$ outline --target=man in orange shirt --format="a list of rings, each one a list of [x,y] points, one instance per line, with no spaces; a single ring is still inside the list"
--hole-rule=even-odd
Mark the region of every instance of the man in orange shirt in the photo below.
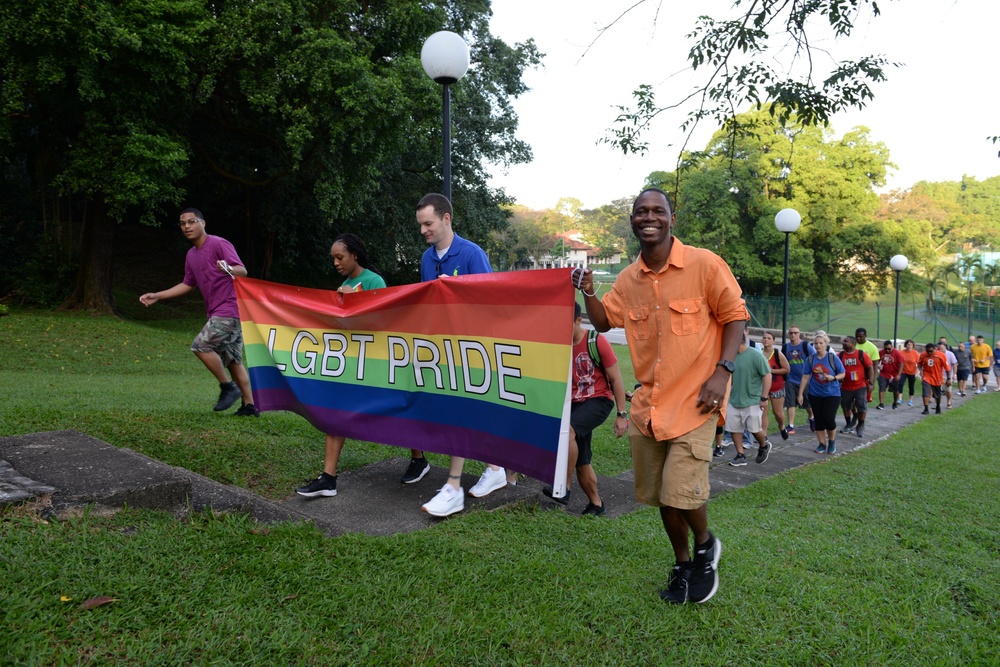
[[[709,532],[706,505],[709,494],[708,472],[717,417],[726,404],[731,376],[745,321],[749,318],[738,283],[723,260],[710,251],[684,245],[670,233],[676,220],[666,193],[652,187],[642,192],[632,206],[631,227],[641,246],[640,258],[620,274],[610,292],[600,301],[595,295],[591,270],[574,271],[574,282],[583,292],[589,319],[598,332],[624,326],[635,375],[641,386],[633,395],[629,428],[637,501],[660,508],[661,519],[673,549],[676,562],[660,598],[672,603],[705,602],[716,593],[721,543]],[[694,533],[693,559],[688,534]]]
[[[920,355],[917,365],[921,376],[924,409],[921,414],[929,414],[930,397],[934,397],[936,404],[935,414],[941,414],[942,385],[945,371],[950,371],[950,366],[944,354],[937,349],[933,343],[926,343],[925,352]]]
[[[970,350],[973,361],[973,382],[975,393],[986,393],[987,389],[990,368],[992,364],[992,350],[984,341],[983,335],[976,338],[976,344],[970,346]]]

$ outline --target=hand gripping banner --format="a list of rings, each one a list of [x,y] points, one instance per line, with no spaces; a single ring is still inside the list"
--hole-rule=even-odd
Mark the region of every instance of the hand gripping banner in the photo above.
[[[568,268],[441,278],[435,281],[346,294],[237,277],[235,282],[255,406],[262,411],[289,410],[302,416],[320,431],[373,442],[469,458],[506,467],[551,483],[557,496],[565,489],[574,297]]]

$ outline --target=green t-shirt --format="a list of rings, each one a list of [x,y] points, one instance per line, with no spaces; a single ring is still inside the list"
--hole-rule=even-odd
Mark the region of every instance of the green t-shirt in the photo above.
[[[362,290],[369,290],[381,288],[386,288],[386,283],[382,277],[370,270],[366,268],[356,277],[346,279],[343,284],[356,289],[360,286]]]
[[[771,372],[768,362],[760,351],[748,347],[745,351],[737,354],[734,361],[735,369],[732,379],[732,386],[728,402],[736,408],[744,408],[760,405],[760,399],[763,395],[763,378]]]
[[[861,350],[867,353],[873,365],[876,365],[880,359],[880,353],[878,347],[869,340],[867,340],[863,343],[859,343],[856,345],[857,349]]]

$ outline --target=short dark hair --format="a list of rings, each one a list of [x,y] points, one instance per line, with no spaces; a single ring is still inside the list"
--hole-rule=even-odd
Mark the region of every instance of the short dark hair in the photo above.
[[[666,192],[659,188],[653,187],[648,187],[641,191],[633,201],[632,210],[634,211],[636,203],[643,195],[649,192],[655,192],[660,194],[666,199],[668,214],[673,214],[673,208],[670,197]]]
[[[887,339],[883,341],[883,346],[885,347],[890,346],[894,346],[894,342],[891,339]]]
[[[441,194],[437,193],[428,193],[418,201],[416,208],[417,212],[428,206],[432,206],[437,216],[442,219],[446,213],[451,217],[454,217],[452,204],[448,198]]]
[[[575,310],[575,312],[574,321],[582,317],[582,309],[579,303],[580,302],[574,302]]]
[[[936,349],[936,344],[932,342],[926,343],[925,350],[931,350]]]
[[[852,336],[845,336],[842,340],[842,342],[845,342],[850,341],[856,343],[856,338]]]
[[[198,220],[204,220],[203,214],[199,209],[193,208],[185,208],[180,212],[179,216],[188,213],[193,213]]]
[[[863,327],[858,327],[855,333],[856,335],[862,333],[866,335],[867,337],[867,329]]]

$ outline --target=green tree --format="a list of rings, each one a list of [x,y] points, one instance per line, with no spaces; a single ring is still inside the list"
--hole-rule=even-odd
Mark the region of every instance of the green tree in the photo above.
[[[30,183],[43,236],[59,237],[80,258],[75,287],[65,305],[108,312],[112,308],[111,272],[116,222],[135,206],[144,220],[151,221],[161,206],[178,202],[190,151],[183,135],[192,91],[198,89],[197,61],[201,56],[212,19],[207,4],[198,0],[97,0],[85,3],[9,1],[0,10],[0,105],[0,141],[9,165],[21,165]],[[67,232],[78,219],[78,234]]]
[[[849,37],[856,22],[878,17],[879,9],[875,0],[785,0],[780,2],[734,3],[732,16],[721,19],[702,15],[688,37],[693,41],[687,59],[694,71],[706,73],[702,83],[682,99],[664,107],[657,104],[653,87],[645,83],[633,92],[634,107],[619,106],[620,113],[605,141],[628,153],[645,151],[647,147],[643,134],[655,117],[665,110],[696,100],[682,127],[691,128],[704,118],[712,118],[728,133],[734,136],[744,131],[737,111],[748,106],[765,110],[782,124],[825,125],[836,112],[850,108],[863,108],[874,96],[872,85],[886,80],[886,69],[895,65],[879,53],[851,59],[837,59],[829,71],[824,72],[813,55],[816,33],[832,33],[835,39]],[[632,11],[645,2],[641,0],[624,11]]]
[[[12,173],[21,164],[23,178],[38,176],[36,218],[56,208],[42,205],[53,192],[65,202],[58,210],[82,212],[79,287],[70,302],[98,310],[110,310],[114,224],[128,217],[150,223],[165,206],[174,209],[185,195],[208,211],[212,230],[234,235],[254,276],[312,281],[318,267],[329,267],[328,244],[339,231],[359,232],[390,282],[415,280],[420,253],[427,247],[415,230],[413,207],[423,193],[441,190],[440,86],[425,77],[418,58],[425,37],[444,27],[464,35],[470,45],[472,69],[453,89],[453,171],[456,231],[479,242],[506,226],[505,194],[487,186],[486,164],[510,164],[530,159],[530,148],[515,137],[517,118],[510,101],[526,90],[520,75],[541,60],[532,42],[510,46],[489,33],[489,3],[478,0],[367,2],[340,0],[241,0],[221,4],[205,0],[99,0],[81,5],[12,0],[0,8],[3,116],[0,134]]]

